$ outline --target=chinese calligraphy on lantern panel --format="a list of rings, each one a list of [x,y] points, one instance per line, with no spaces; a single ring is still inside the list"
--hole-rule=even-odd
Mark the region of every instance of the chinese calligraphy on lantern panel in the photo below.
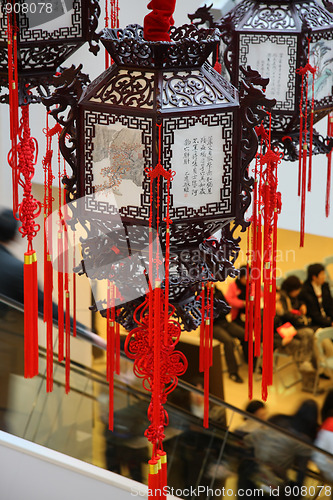
[[[276,43],[268,39],[264,40],[260,40],[260,43],[252,43],[247,46],[246,50],[248,50],[246,57],[246,62],[245,66],[249,65],[253,69],[258,71],[263,78],[269,78],[269,83],[266,92],[267,98],[274,98],[285,106],[288,100],[288,84],[290,69],[288,51],[288,46],[285,44]]]
[[[224,143],[220,127],[210,127],[199,125],[185,130],[178,130],[175,136],[175,143],[173,147],[173,157],[172,167],[176,172],[175,181],[172,186],[173,202],[175,206],[184,206],[198,208],[212,202],[219,202],[221,199],[221,193],[223,173],[223,163],[224,159],[223,146]]]
[[[213,136],[210,135],[199,138],[195,137],[192,140],[188,138],[184,140],[184,151],[183,160],[185,172],[184,173],[184,181],[183,186],[185,197],[191,196],[196,197],[202,195],[208,195],[212,194],[213,186]]]

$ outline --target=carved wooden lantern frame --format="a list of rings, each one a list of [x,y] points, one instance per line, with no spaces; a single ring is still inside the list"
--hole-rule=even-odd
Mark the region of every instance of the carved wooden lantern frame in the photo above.
[[[97,42],[99,37],[96,32],[100,10],[98,0],[50,0],[50,2],[40,2],[33,0],[2,0],[0,11],[0,89],[8,87],[8,51],[7,42],[8,16],[10,16],[11,25],[16,27],[19,89],[19,104],[27,104],[40,101],[42,96],[49,95],[49,86],[55,73],[64,61],[69,57],[87,41],[90,46],[89,50],[96,54],[99,49]],[[0,103],[9,103],[9,95],[1,91],[0,96]]]
[[[48,106],[61,103],[61,111],[71,104],[71,110],[66,121],[55,108],[52,113],[64,126],[61,142],[64,155],[72,167],[73,178],[65,180],[68,192],[68,200],[85,199],[77,218],[87,221],[87,238],[82,241],[83,260],[78,270],[100,280],[110,277],[110,263],[115,263],[141,245],[142,232],[148,231],[150,188],[153,195],[153,227],[159,222],[159,239],[164,253],[168,199],[170,224],[170,302],[174,306],[185,330],[196,329],[201,321],[200,303],[197,299],[203,283],[223,280],[230,274],[235,276],[234,262],[239,252],[238,241],[229,230],[231,220],[244,231],[248,224],[243,218],[251,198],[252,181],[246,169],[256,153],[258,141],[254,128],[260,123],[265,113],[263,107],[271,107],[275,101],[266,99],[262,91],[251,83],[252,72],[247,74],[239,92],[205,61],[220,40],[216,29],[198,29],[192,24],[170,29],[171,42],[146,42],[141,26],[131,25],[124,29],[104,30],[101,40],[115,63],[82,91],[74,71],[74,80],[61,79],[53,96],[45,101]],[[119,306],[117,320],[130,330],[134,325],[132,312],[143,299],[141,290],[139,299]],[[111,181],[117,198],[121,225],[114,224],[114,206],[96,195],[103,187],[110,188]],[[147,172],[159,162],[171,176],[169,197],[165,180],[149,182]],[[119,288],[135,287],[138,270],[133,267],[126,282],[120,277]],[[217,239],[208,239],[220,230],[223,235]],[[118,285],[116,274],[112,279]],[[69,133],[71,144],[66,141]]]

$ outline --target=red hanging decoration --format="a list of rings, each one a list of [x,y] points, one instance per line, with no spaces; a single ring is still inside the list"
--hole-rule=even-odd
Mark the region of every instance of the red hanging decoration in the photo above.
[[[110,29],[119,28],[119,0],[109,0],[105,0],[105,28],[109,28],[109,19],[110,21]],[[105,50],[105,70],[113,63],[112,59],[107,50]]]
[[[299,162],[298,185],[298,196],[301,196],[301,213],[300,236],[300,247],[304,247],[305,222],[306,190],[311,191],[312,169],[313,126],[314,110],[314,82],[316,70],[316,67],[311,66],[308,59],[307,64],[303,67],[297,68],[297,73],[301,75],[301,95],[299,107],[300,107],[300,122],[299,145]],[[308,117],[308,113],[309,107],[308,103],[309,87],[309,80],[310,74],[312,77],[312,94],[310,112],[310,123]],[[310,38],[308,38],[308,54],[310,54]]]
[[[47,392],[53,391],[53,304],[52,300],[53,286],[53,270],[49,248],[52,248],[52,232],[47,233],[47,226],[46,228],[47,219],[52,213],[53,202],[52,189],[52,185],[54,177],[52,173],[52,137],[62,128],[58,124],[52,129],[49,128],[49,113],[46,114],[46,127],[45,131],[46,139],[46,152],[42,162],[44,171],[44,257],[44,321],[46,325],[47,364],[46,387]]]
[[[325,209],[325,213],[326,217],[328,217],[330,213],[330,200],[331,184],[331,180],[332,174],[331,176],[332,162],[332,150],[333,152],[332,148],[331,150],[327,155],[327,175],[326,192]],[[333,137],[333,113],[328,114],[328,120],[327,133],[328,137]]]
[[[13,208],[13,211],[15,218],[18,211],[18,187],[19,183],[18,170],[17,146],[19,130],[19,110],[18,87],[18,72],[17,49],[17,34],[18,30],[16,24],[16,16],[14,16],[14,25],[13,27],[11,13],[9,12],[7,16],[7,26],[8,62],[8,78],[9,98],[10,120],[10,131],[11,149],[8,155],[8,162],[12,169]]]
[[[264,289],[263,295],[264,307],[263,305],[262,335],[263,361],[262,390],[262,399],[267,400],[267,387],[272,384],[273,340],[273,321],[275,314],[276,275],[277,221],[277,216],[281,209],[281,197],[277,189],[277,167],[281,160],[282,156],[277,150],[272,150],[270,136],[271,122],[268,134],[262,126],[256,128],[257,135],[261,138],[260,150],[256,157],[252,225],[252,252],[249,251],[248,270],[251,265],[251,276],[248,275],[249,282],[246,303],[247,316],[246,325],[246,333],[249,343],[249,397],[252,398],[253,388],[253,382],[252,375],[253,367],[251,363],[253,351],[253,330],[255,339],[254,350],[254,355],[259,357],[261,348],[261,283]],[[250,241],[250,235],[248,235],[248,246]]]
[[[21,110],[22,114],[21,122],[19,132],[19,142],[17,146],[18,160],[17,176],[18,184],[23,188],[23,199],[18,208],[19,219],[22,224],[19,230],[23,237],[27,237],[28,243],[27,251],[24,256],[24,310],[29,313],[25,317],[24,324],[25,332],[25,377],[30,378],[38,374],[38,293],[37,270],[37,257],[32,245],[32,241],[41,227],[33,220],[40,215],[41,209],[41,204],[32,196],[32,181],[34,174],[37,155],[37,144],[35,139],[31,137],[29,123],[29,106],[22,106]]]

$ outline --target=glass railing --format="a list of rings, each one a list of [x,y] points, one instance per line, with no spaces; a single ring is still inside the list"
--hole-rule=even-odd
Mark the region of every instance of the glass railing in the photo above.
[[[65,394],[65,367],[54,358],[54,387],[52,393],[46,394],[46,358],[44,348],[40,349],[39,376],[29,381],[23,378],[23,316],[19,306],[4,299],[1,303],[0,334],[1,376],[1,428],[16,435],[82,460],[132,478],[142,483],[147,483],[147,462],[150,457],[150,448],[143,434],[148,425],[147,412],[150,397],[133,374],[131,361],[121,356],[121,375],[115,376],[114,389],[114,429],[112,433],[108,428],[108,386],[105,380],[105,366],[101,362],[99,370],[94,370],[76,362],[71,362],[71,389],[69,394]],[[319,450],[307,443],[301,438],[282,430],[278,426],[264,422],[217,398],[210,397],[210,429],[203,429],[201,416],[203,395],[201,390],[181,381],[166,405],[169,418],[164,445],[168,455],[168,492],[180,497],[197,497],[202,499],[220,497],[273,496],[317,498],[330,496],[330,487],[311,460],[312,455],[316,450],[324,458],[331,459],[333,468],[333,456]],[[244,432],[231,431],[233,416],[237,413],[245,417],[252,423],[251,432],[244,437]],[[105,347],[104,341],[92,333],[77,331],[85,339],[101,348]],[[228,409],[228,423],[225,417]]]

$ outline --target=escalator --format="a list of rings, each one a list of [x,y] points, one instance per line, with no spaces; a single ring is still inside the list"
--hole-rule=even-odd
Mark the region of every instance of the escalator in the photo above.
[[[40,345],[39,362],[39,375],[30,381],[23,378],[23,312],[20,305],[2,297],[0,303],[0,416],[1,430],[67,455],[131,478],[141,483],[147,484],[147,462],[150,457],[150,451],[143,433],[148,425],[147,414],[149,395],[142,387],[141,382],[133,374],[131,361],[122,355],[120,375],[115,377],[114,390],[114,432],[108,431],[108,386],[105,380],[105,366],[102,360],[97,369],[80,362],[77,355],[71,362],[71,389],[69,394],[65,394],[65,366],[54,357],[54,388],[52,393],[46,394],[46,350]],[[168,492],[179,497],[196,497],[202,499],[227,497],[234,498],[246,496],[282,497],[282,484],[272,469],[254,459],[242,435],[230,431],[233,415],[237,413],[262,425],[281,440],[289,440],[291,449],[302,446],[305,454],[311,455],[317,449],[276,426],[263,422],[215,397],[210,397],[210,429],[203,429],[201,416],[193,413],[194,403],[202,400],[202,391],[184,382],[179,382],[179,386],[170,397],[166,407],[169,417],[164,444],[168,457]],[[328,498],[331,494],[330,485],[326,484],[311,460],[305,472],[304,489],[300,490],[296,482],[298,468],[291,468],[288,472],[290,481],[283,497]],[[77,352],[94,346],[98,349],[105,350],[105,342],[96,335],[78,328],[77,339],[72,339]],[[320,452],[325,456],[333,460],[333,456]]]

